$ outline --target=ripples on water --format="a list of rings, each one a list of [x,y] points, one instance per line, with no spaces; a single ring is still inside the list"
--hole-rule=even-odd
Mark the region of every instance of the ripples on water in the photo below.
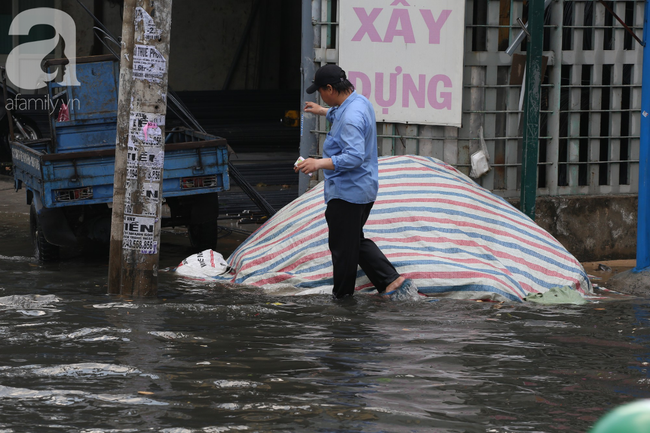
[[[267,295],[256,289],[237,290],[193,283],[163,273],[159,279],[159,299],[140,302],[106,296],[106,262],[71,260],[55,266],[37,266],[23,249],[16,256],[0,246],[0,432],[280,432],[584,432],[609,409],[634,399],[650,397],[650,378],[648,374],[650,303],[646,300],[610,301],[574,307],[496,304],[446,300],[435,302],[389,302],[362,295],[349,302],[334,302],[325,296],[296,297]],[[169,262],[179,262],[185,251],[177,257],[166,256]]]

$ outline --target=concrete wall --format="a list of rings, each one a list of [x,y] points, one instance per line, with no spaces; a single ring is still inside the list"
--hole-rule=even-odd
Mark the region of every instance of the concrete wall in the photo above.
[[[172,40],[170,66],[170,81],[176,90],[220,90],[227,76],[230,67],[235,57],[236,52],[252,10],[253,0],[244,1],[194,2],[175,2],[173,9]],[[255,80],[256,76],[255,72],[259,47],[259,25],[252,27],[247,46],[240,60],[242,67],[237,70],[233,83],[237,88]],[[255,20],[259,22],[259,9]]]
[[[561,243],[580,261],[589,261],[627,259],[634,259],[636,255],[636,232],[638,199],[636,195],[622,195],[618,196],[577,196],[543,197],[537,198],[535,220],[538,225],[546,230]],[[515,207],[519,205],[519,200],[509,200]]]
[[[177,0],[173,2],[170,65],[170,84],[175,91],[222,90],[245,37],[241,53],[233,70],[229,90],[252,89],[300,89],[300,0],[261,1],[257,0],[197,0],[187,1]],[[70,14],[75,21],[77,38],[77,56],[108,53],[94,38],[92,18],[80,7],[76,0],[59,0],[61,9]],[[119,38],[122,30],[122,10],[118,1],[84,1],[88,9],[101,20],[110,33]],[[246,32],[250,21],[250,32]],[[252,21],[250,15],[255,12]]]
[[[93,48],[94,41],[93,30],[93,20],[79,5],[76,0],[60,0],[61,5],[60,8],[71,16],[75,22],[76,30],[76,50],[78,56],[86,56],[90,55]],[[93,2],[86,1],[85,4],[91,12],[95,13]],[[57,56],[62,55],[62,51],[56,53]]]
[[[246,37],[241,53],[233,72],[229,90],[252,89],[298,89],[300,85],[300,0],[257,1],[253,0],[197,0],[187,1],[177,0],[173,2],[170,64],[170,84],[175,91],[222,90],[244,37]],[[115,36],[121,36],[121,18],[118,6],[112,3],[103,2],[103,22]],[[252,12],[256,12],[250,24],[250,32],[246,32]],[[76,0],[64,0],[75,4]],[[89,47],[82,45],[85,50]]]

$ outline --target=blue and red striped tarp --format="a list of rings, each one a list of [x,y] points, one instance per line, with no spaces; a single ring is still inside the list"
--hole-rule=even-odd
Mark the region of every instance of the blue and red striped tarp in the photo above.
[[[381,157],[379,164],[379,194],[363,233],[377,244],[402,275],[413,280],[423,295],[470,299],[521,301],[529,293],[542,293],[554,287],[567,286],[583,294],[591,294],[591,284],[582,266],[556,239],[503,199],[483,188],[451,166],[437,159],[418,156]],[[324,215],[323,187],[321,183],[282,209],[235,250],[227,262],[233,270],[229,282],[275,289],[291,286],[298,290],[298,294],[332,293],[332,266],[327,242],[328,231]],[[361,290],[373,287],[363,272],[359,268],[356,289]]]

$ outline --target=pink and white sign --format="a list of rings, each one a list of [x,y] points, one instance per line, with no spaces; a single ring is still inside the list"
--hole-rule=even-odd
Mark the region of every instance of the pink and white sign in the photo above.
[[[462,110],[462,86],[465,25],[464,21],[465,1],[452,0],[340,0],[340,27],[339,64],[347,73],[349,79],[359,92],[371,100],[375,107],[377,121],[415,124],[461,126]]]

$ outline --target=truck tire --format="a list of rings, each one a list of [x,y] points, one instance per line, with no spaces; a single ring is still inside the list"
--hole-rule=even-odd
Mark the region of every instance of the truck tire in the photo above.
[[[60,257],[60,249],[58,246],[50,244],[45,238],[40,227],[39,218],[34,203],[32,203],[30,210],[30,228],[31,236],[35,250],[35,256],[38,261],[43,263],[54,262],[58,261]]]

